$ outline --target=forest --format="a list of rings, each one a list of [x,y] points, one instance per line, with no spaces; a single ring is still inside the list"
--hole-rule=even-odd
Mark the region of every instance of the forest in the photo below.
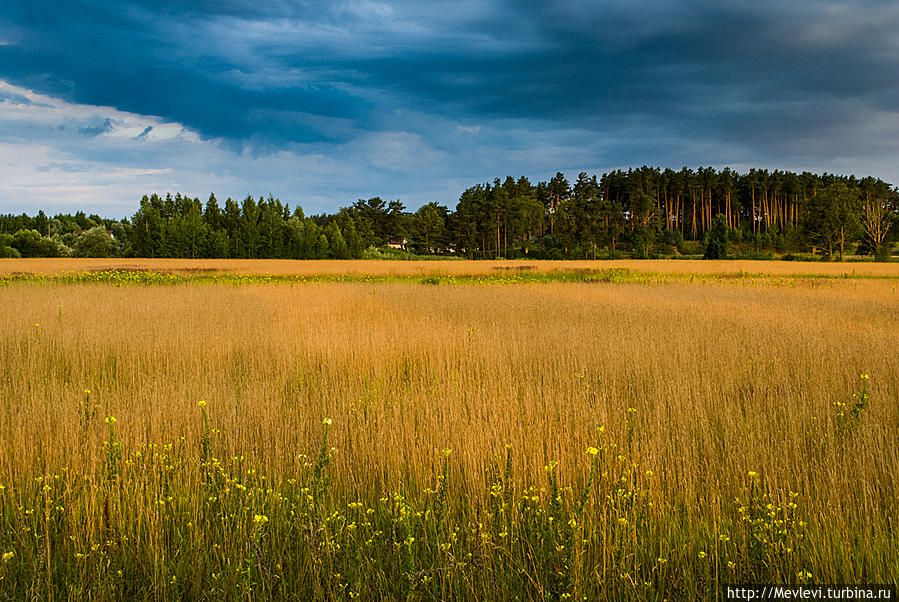
[[[676,257],[806,258],[843,259],[845,255],[865,255],[881,261],[889,260],[899,225],[899,190],[878,178],[752,169],[747,173],[711,168],[672,170],[645,166],[595,175],[581,173],[572,185],[561,172],[547,182],[532,183],[525,177],[500,179],[472,186],[462,192],[454,210],[432,201],[410,212],[400,200],[361,199],[330,214],[306,216],[299,204],[293,207],[272,196],[220,202],[213,193],[205,202],[182,194],[145,195],[131,219],[116,220],[83,214],[0,215],[0,257],[60,256],[178,258],[288,258],[293,259],[436,256],[494,259],[498,258],[573,259]]]

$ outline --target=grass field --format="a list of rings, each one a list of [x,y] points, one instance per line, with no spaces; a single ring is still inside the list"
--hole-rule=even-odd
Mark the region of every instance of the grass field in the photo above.
[[[198,276],[220,274],[251,275],[315,276],[344,275],[412,277],[427,276],[490,276],[522,272],[542,274],[586,270],[626,269],[635,272],[676,276],[729,274],[764,275],[777,277],[798,276],[899,278],[899,263],[845,262],[801,262],[734,260],[720,261],[686,260],[547,261],[504,260],[494,261],[470,261],[462,260],[428,261],[330,260],[302,261],[287,260],[145,259],[32,258],[28,259],[5,259],[0,262],[0,277],[15,274],[58,275],[69,272],[85,272],[109,270],[141,270]]]
[[[672,600],[717,599],[726,583],[897,583],[899,579],[899,404],[897,268],[893,265],[706,262],[522,263],[512,262],[249,262],[119,260],[3,260],[0,273],[48,275],[0,285],[0,554],[0,599],[337,599]],[[555,280],[503,284],[501,278],[427,287],[421,277],[493,276],[524,264],[541,273],[626,267],[613,279],[584,282]],[[108,269],[135,269],[186,276],[168,286],[61,280],[52,275]],[[209,274],[390,276],[373,282],[209,280]]]

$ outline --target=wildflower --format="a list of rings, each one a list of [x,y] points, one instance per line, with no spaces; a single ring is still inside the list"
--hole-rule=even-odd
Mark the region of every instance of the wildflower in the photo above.
[[[268,516],[257,514],[255,514],[253,520],[254,524],[258,525],[262,525],[266,524],[269,520]]]
[[[332,422],[331,418],[327,418],[327,417],[322,420],[324,425],[331,425],[332,423]]]
[[[198,405],[199,408],[205,408],[206,404],[206,401],[204,400],[200,400],[197,405]]]
[[[698,554],[698,558],[701,559],[707,558],[705,557],[707,556],[706,552],[702,551],[701,550]]]
[[[441,453],[446,457],[448,458],[452,452],[452,449],[447,448],[443,448]]]
[[[595,447],[592,447],[592,446],[587,448],[586,452],[588,455],[595,456],[597,455],[599,450]]]
[[[117,422],[116,418],[112,416],[107,416],[105,420],[106,423],[109,424],[113,424]]]
[[[626,526],[628,523],[627,519],[623,517],[619,517],[621,518],[618,518],[618,523],[623,526]]]
[[[750,471],[749,470],[748,475],[751,479],[758,479],[758,473],[754,471]]]
[[[10,561],[14,556],[14,552],[10,551],[8,552],[7,552],[2,555],[2,559],[3,563],[6,563]]]

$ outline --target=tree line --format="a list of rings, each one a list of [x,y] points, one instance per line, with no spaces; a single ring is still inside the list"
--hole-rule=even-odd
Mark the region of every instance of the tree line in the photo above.
[[[432,201],[411,212],[398,200],[387,202],[378,197],[358,201],[331,214],[306,216],[299,206],[293,208],[272,196],[219,202],[213,193],[206,201],[179,194],[144,196],[132,218],[115,221],[79,212],[74,215],[0,215],[0,256],[133,256],[138,257],[344,259],[384,255],[376,250],[390,246],[421,255],[453,255],[471,258],[591,259],[626,256],[637,257],[735,253],[744,257],[813,252],[831,259],[852,251],[886,261],[899,228],[899,190],[877,178],[751,169],[744,175],[728,168],[664,169],[644,167],[595,175],[581,173],[573,184],[560,172],[548,181],[532,184],[526,177],[508,177],[472,186],[462,193],[454,210]]]

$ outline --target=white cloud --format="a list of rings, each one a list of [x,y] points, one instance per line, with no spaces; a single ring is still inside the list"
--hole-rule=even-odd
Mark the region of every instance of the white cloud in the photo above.
[[[412,207],[428,200],[452,201],[460,192],[442,182],[425,182],[425,191],[418,187],[428,172],[442,175],[445,151],[431,148],[419,134],[400,131],[360,132],[347,143],[292,144],[274,152],[263,152],[251,142],[238,149],[221,139],[205,139],[181,124],[106,107],[71,103],[0,81],[0,191],[0,212],[72,212],[80,210],[112,217],[127,217],[134,213],[141,195],[153,192],[180,192],[205,199],[213,191],[220,198],[271,194],[294,206],[300,204],[308,214],[335,210],[339,206],[376,195],[401,199]],[[319,127],[351,127],[328,121]]]
[[[90,134],[109,139],[131,139],[140,134],[148,127],[152,128],[144,138],[151,141],[166,141],[177,140],[191,142],[200,142],[200,136],[179,124],[167,122],[160,118],[120,111],[115,108],[71,103],[46,95],[36,93],[28,89],[13,85],[0,79],[0,122],[13,138],[18,131],[30,140],[46,137],[56,140],[66,136],[82,136]]]
[[[0,152],[0,211],[33,211],[42,208],[50,212],[83,210],[101,212],[114,217],[130,215],[143,192],[171,189],[172,182],[179,180],[194,180],[193,174],[185,179],[186,167],[198,153],[220,152],[215,142],[207,141],[180,124],[168,122],[160,118],[124,112],[114,108],[71,103],[0,81]]]

